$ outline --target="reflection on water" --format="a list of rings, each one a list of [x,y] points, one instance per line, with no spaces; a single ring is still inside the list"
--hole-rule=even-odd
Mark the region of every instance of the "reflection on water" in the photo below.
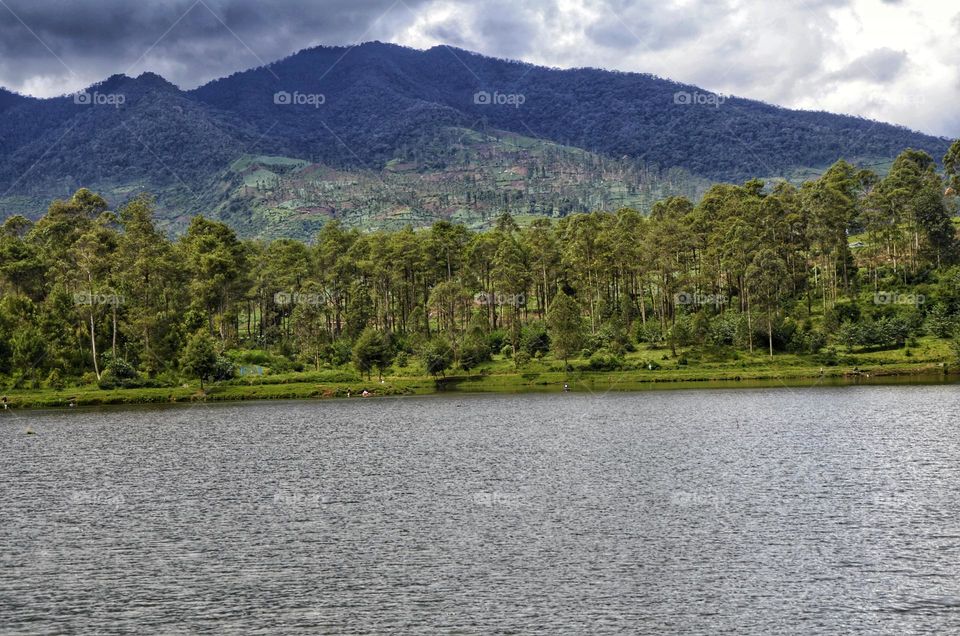
[[[960,630],[960,443],[955,425],[959,403],[956,386],[876,387],[446,397],[0,413],[0,633],[531,633],[838,633],[842,632],[945,633]]]

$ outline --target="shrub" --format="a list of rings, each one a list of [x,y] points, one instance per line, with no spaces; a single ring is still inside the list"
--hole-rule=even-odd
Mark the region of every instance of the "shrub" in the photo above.
[[[863,346],[884,347],[903,346],[910,332],[910,323],[909,318],[903,316],[891,315],[882,317],[876,320],[869,320],[861,322],[843,322],[836,332],[836,338],[850,350],[856,345]]]
[[[813,357],[815,362],[826,366],[837,366],[840,362],[836,352],[832,349],[827,349]]]
[[[795,334],[799,328],[796,321],[789,317],[784,319],[775,320],[773,326],[773,337],[774,349],[780,351],[787,350]],[[766,333],[764,333],[764,339],[759,342],[764,342],[766,337]]]
[[[469,336],[464,340],[460,350],[460,364],[463,369],[468,370],[490,360],[492,356],[491,351],[485,338],[481,338]]]
[[[492,352],[502,351],[508,340],[507,333],[501,329],[497,329],[487,334],[488,346]],[[512,354],[512,348],[511,350],[511,356]]]
[[[960,328],[950,337],[950,345],[954,364],[960,364]]]
[[[123,359],[108,359],[108,364],[101,376],[98,386],[102,389],[129,388],[135,388],[143,385],[135,368]]]
[[[653,344],[658,344],[663,342],[664,338],[660,328],[659,324],[649,320],[645,326],[640,322],[636,322],[635,333],[635,337],[637,342]]]
[[[447,369],[449,369],[453,361],[453,351],[448,342],[439,336],[425,343],[420,354],[424,364],[426,372],[436,377],[444,374]]]
[[[592,353],[603,349],[608,350],[625,351],[629,342],[626,334],[618,321],[615,320],[604,324],[593,334],[587,340],[587,350]]]
[[[799,354],[815,354],[826,345],[826,335],[821,331],[812,329],[809,324],[805,323],[794,331],[787,346],[787,350]]]
[[[366,374],[369,380],[372,368],[377,368],[382,380],[382,374],[392,361],[394,356],[394,351],[387,335],[372,327],[366,327],[354,344],[352,352],[352,359],[354,367],[362,374]]]
[[[46,380],[47,387],[56,390],[60,390],[65,388],[66,384],[58,369],[52,369]]]
[[[256,365],[269,366],[271,362],[271,356],[267,351],[261,350],[242,350],[240,351],[228,351],[227,354],[238,363],[245,365]]]
[[[858,322],[861,318],[861,309],[857,304],[845,301],[839,301],[830,309],[828,309],[825,315],[825,324],[832,326],[845,322]]]
[[[241,376],[225,382],[231,385],[253,385],[257,384],[268,385],[274,385],[292,382],[337,383],[355,382],[363,378],[353,370],[345,367],[345,369],[338,369],[315,371],[310,371],[295,375],[282,375],[270,374],[262,376],[256,375]]]
[[[930,334],[940,338],[950,338],[957,326],[956,316],[950,315],[946,307],[942,303],[937,303],[932,309],[926,319],[926,329]]]
[[[520,348],[527,353],[531,357],[548,352],[550,347],[550,339],[545,325],[539,322],[535,322],[523,327],[521,331]]]
[[[283,356],[275,356],[272,360],[269,369],[269,373],[280,374],[287,373],[295,370],[296,364]]]
[[[719,315],[710,321],[709,338],[715,345],[722,346],[732,346],[738,343],[741,339],[741,335],[745,329],[746,321],[744,316],[738,312],[728,311]]]
[[[690,346],[694,343],[693,324],[691,318],[687,315],[680,314],[675,317],[674,323],[670,328],[670,333],[676,345],[682,347]]]
[[[212,375],[212,379],[215,381],[219,381],[228,380],[234,377],[236,373],[236,367],[232,361],[227,357],[221,354],[217,354]]]
[[[910,325],[907,318],[896,316],[882,318],[874,323],[873,330],[869,335],[873,338],[871,344],[882,346],[903,346],[910,332]]]
[[[346,339],[338,339],[330,345],[326,347],[324,354],[325,359],[333,366],[342,366],[350,362],[352,358],[352,343]]]
[[[700,310],[694,315],[692,327],[693,337],[696,342],[701,344],[707,341],[710,336],[710,331],[711,321],[706,311],[704,310]]]
[[[532,357],[525,351],[520,349],[517,353],[514,359],[514,363],[516,368],[518,369],[523,367],[530,363]]]
[[[853,347],[862,341],[861,329],[859,323],[853,322],[844,322],[837,327],[835,331],[835,337],[838,342],[846,347],[849,352]]]
[[[590,356],[587,367],[593,371],[612,371],[621,369],[624,363],[623,359],[606,350],[602,350],[596,352]]]

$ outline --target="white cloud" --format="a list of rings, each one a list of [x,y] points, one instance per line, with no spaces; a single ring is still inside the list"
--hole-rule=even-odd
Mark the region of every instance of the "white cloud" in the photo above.
[[[345,44],[375,38],[421,48],[444,43],[486,54],[560,67],[588,66],[651,73],[727,94],[733,94],[791,107],[858,114],[945,136],[960,136],[960,45],[960,7],[946,9],[948,3],[923,0],[600,0],[324,0],[277,0],[267,6],[253,0],[206,0],[209,5],[244,42],[240,42],[201,6],[190,10],[161,43],[132,70],[157,72],[185,88],[318,44]],[[49,0],[7,0],[9,4],[42,40],[43,46],[15,19],[0,22],[0,84],[31,95],[46,96],[75,90],[117,72],[123,72],[193,4],[191,0],[158,0],[147,8],[120,0],[95,0],[101,10]],[[51,50],[71,68],[69,73]]]
[[[954,16],[944,16],[943,4],[918,0],[887,2],[879,0],[828,0],[782,3],[759,0],[679,0],[669,4],[661,0],[570,2],[565,1],[474,3],[437,0],[424,5],[413,22],[396,33],[397,42],[421,48],[448,42],[489,55],[514,58],[520,50],[527,61],[553,66],[589,66],[650,73],[701,86],[716,92],[739,95],[789,107],[840,112],[878,119],[941,135],[960,136],[960,117],[951,106],[960,100],[960,7]],[[522,24],[495,33],[477,27],[491,11]],[[535,22],[530,6],[538,6],[547,19]],[[530,33],[529,40],[517,43],[515,33]]]

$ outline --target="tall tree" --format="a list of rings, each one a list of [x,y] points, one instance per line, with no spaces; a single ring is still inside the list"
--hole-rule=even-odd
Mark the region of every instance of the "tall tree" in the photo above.
[[[554,297],[547,314],[547,322],[551,344],[555,355],[563,360],[565,369],[567,367],[569,358],[578,352],[583,343],[583,323],[581,313],[576,301],[564,292],[560,290]]]

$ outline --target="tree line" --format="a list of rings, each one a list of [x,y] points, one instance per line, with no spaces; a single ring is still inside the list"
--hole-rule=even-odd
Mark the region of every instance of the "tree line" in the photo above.
[[[61,386],[76,380],[109,386],[180,382],[184,376],[218,380],[235,374],[238,363],[257,359],[251,352],[268,352],[273,366],[291,370],[333,368],[351,364],[364,373],[418,362],[424,371],[438,375],[455,366],[467,371],[502,353],[521,366],[530,358],[551,355],[566,366],[584,355],[595,368],[615,366],[625,353],[639,346],[661,347],[672,355],[689,346],[815,354],[828,346],[894,346],[920,334],[950,335],[960,310],[957,232],[952,220],[960,187],[960,142],[943,159],[943,170],[923,151],[905,150],[884,177],[839,160],[818,178],[798,186],[758,181],[712,186],[698,203],[676,196],[656,203],[648,217],[630,209],[537,219],[522,228],[506,213],[487,231],[476,232],[442,220],[428,229],[364,233],[329,220],[311,242],[242,240],[226,225],[198,215],[175,240],[156,228],[150,196],[139,196],[113,212],[102,197],[83,188],[67,200],[56,200],[36,223],[14,215],[0,227],[0,375],[9,386]]]

